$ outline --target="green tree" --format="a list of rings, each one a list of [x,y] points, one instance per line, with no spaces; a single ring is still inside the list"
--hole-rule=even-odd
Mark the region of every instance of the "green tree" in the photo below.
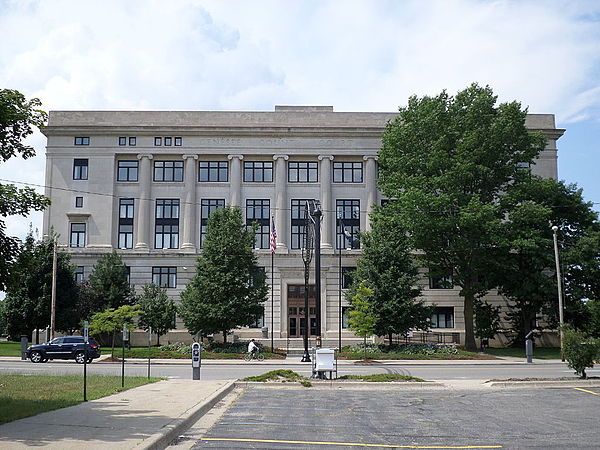
[[[120,306],[132,304],[134,299],[134,292],[129,283],[127,277],[127,267],[123,262],[121,257],[115,251],[105,255],[98,259],[88,280],[90,289],[97,297],[96,303],[101,311],[107,308],[119,308]]]
[[[24,144],[23,140],[32,133],[33,129],[43,126],[47,119],[47,114],[37,108],[42,104],[37,98],[27,100],[19,91],[7,89],[0,89],[0,162],[5,162],[12,157],[20,156],[24,159],[34,156],[35,152],[32,147]],[[5,235],[6,226],[3,218],[12,215],[20,215],[25,216],[32,210],[39,211],[44,209],[50,202],[48,198],[35,192],[32,188],[26,188],[18,189],[15,185],[5,184],[0,184],[0,290],[5,290],[7,281],[11,278],[10,269],[11,264],[17,256],[19,251],[19,242],[16,238]]]
[[[600,299],[593,299],[585,303],[585,307],[586,315],[588,319],[586,323],[586,330],[592,337],[600,338]]]
[[[221,332],[225,341],[229,330],[239,326],[249,326],[257,320],[262,313],[268,290],[265,280],[266,274],[257,267],[257,260],[254,250],[254,231],[244,225],[240,208],[221,208],[213,212],[209,219],[202,253],[197,261],[197,272],[181,295],[181,303],[179,307],[179,313],[191,334],[200,332],[204,335]]]
[[[7,334],[7,327],[5,300],[0,300],[0,336],[3,336]]]
[[[567,325],[564,331],[564,355],[568,366],[574,370],[577,375],[584,379],[587,377],[585,370],[587,368],[593,368],[594,362],[600,355],[600,339],[593,338],[583,332],[574,330],[573,328]]]
[[[374,332],[377,336],[387,336],[391,346],[393,334],[404,334],[411,329],[428,330],[433,307],[416,298],[422,293],[417,284],[419,277],[413,256],[410,251],[406,232],[397,216],[375,213],[372,217],[372,231],[361,234],[362,253],[357,262],[357,267],[352,276],[354,282],[346,294],[351,300],[361,288],[358,282],[364,281],[372,293],[369,297],[376,320]]]
[[[111,341],[112,345],[111,355],[114,356],[115,340],[116,333],[122,331],[125,325],[129,331],[133,328],[133,319],[141,314],[138,305],[124,305],[118,308],[109,308],[101,312],[96,313],[92,315],[89,325],[90,334],[95,335],[99,335],[103,333],[109,333],[112,337]]]
[[[19,253],[11,268],[12,276],[7,285],[5,304],[5,309],[8,333],[14,338],[22,334],[31,335],[33,329],[42,329],[50,324],[52,287],[52,274],[54,243],[54,236],[39,242],[35,241],[30,233],[20,248]],[[74,274],[69,255],[59,252],[57,256],[56,325],[57,330],[71,333],[80,326],[80,318],[77,311],[78,287],[74,278]]]
[[[140,316],[139,325],[142,329],[147,330],[151,327],[153,332],[157,333],[157,345],[160,345],[160,336],[165,334],[174,327],[174,319],[176,311],[176,307],[174,301],[170,299],[163,288],[152,283],[144,286],[141,294],[137,296],[137,303],[140,308]]]
[[[501,310],[500,306],[495,306],[490,304],[486,301],[480,299],[476,299],[474,306],[475,329],[474,330],[475,336],[480,339],[481,348],[482,352],[484,349],[483,340],[493,339],[501,328],[500,312]]]
[[[374,334],[377,324],[377,316],[373,307],[373,290],[368,287],[366,282],[362,281],[358,285],[353,297],[351,299],[351,309],[349,313],[349,328],[358,336],[363,338],[363,343],[365,355],[365,359],[367,359],[367,350],[366,339]]]
[[[495,286],[491,276],[497,269],[498,251],[497,242],[504,215],[497,198],[511,186],[529,178],[529,171],[520,169],[521,163],[531,163],[544,147],[545,139],[541,134],[528,131],[525,125],[526,112],[517,101],[496,106],[496,98],[491,89],[474,84],[452,97],[445,92],[434,97],[410,98],[407,107],[400,108],[398,116],[388,124],[383,136],[383,146],[379,153],[380,171],[379,186],[386,197],[397,199],[389,204],[388,212],[399,215],[411,238],[413,247],[421,252],[424,266],[451,270],[454,284],[460,287],[460,294],[463,299],[465,326],[465,347],[471,351],[476,351],[473,316],[474,300]]]

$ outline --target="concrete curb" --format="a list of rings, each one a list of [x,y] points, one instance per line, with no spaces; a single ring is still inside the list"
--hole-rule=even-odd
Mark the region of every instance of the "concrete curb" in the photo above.
[[[171,422],[156,433],[140,442],[136,447],[146,450],[161,450],[167,447],[169,443],[187,430],[202,416],[208,412],[215,404],[221,400],[230,392],[235,388],[235,381],[230,381],[210,396],[185,412],[179,417]]]
[[[484,384],[491,387],[508,388],[520,388],[543,387],[564,387],[568,388],[587,387],[600,387],[600,380],[543,380],[521,381],[510,381],[488,381]]]
[[[391,389],[434,389],[445,388],[444,383],[432,382],[375,382],[353,381],[319,380],[312,380],[305,380],[310,382],[311,386],[306,387],[296,382],[264,382],[236,381],[234,386],[244,388],[277,389],[330,389],[366,390],[372,389],[379,390],[382,388]]]

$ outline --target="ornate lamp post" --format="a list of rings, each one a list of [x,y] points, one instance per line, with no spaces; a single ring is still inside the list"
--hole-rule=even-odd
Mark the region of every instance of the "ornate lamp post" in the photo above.
[[[310,355],[308,349],[308,334],[310,330],[309,323],[310,318],[309,316],[308,287],[310,271],[310,265],[312,258],[312,242],[313,234],[311,229],[312,223],[309,219],[309,206],[307,201],[305,208],[305,232],[304,241],[302,249],[302,257],[304,265],[304,276],[305,280],[304,289],[304,311],[305,315],[303,335],[304,343],[304,353],[301,362],[311,362]]]

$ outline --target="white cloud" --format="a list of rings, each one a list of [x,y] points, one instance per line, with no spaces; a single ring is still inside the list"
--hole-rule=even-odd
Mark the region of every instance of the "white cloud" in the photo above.
[[[474,81],[492,86],[502,100],[518,99],[533,112],[554,112],[560,122],[576,121],[591,117],[600,109],[598,70],[600,63],[600,6],[597,2],[480,0],[344,1],[245,1],[141,0],[90,2],[75,0],[0,0],[0,29],[4,30],[0,46],[0,86],[22,90],[26,95],[40,97],[46,109],[234,109],[271,110],[275,104],[329,104],[337,110],[396,110],[410,95],[434,94],[445,88],[453,93]],[[0,177],[43,184],[43,139],[39,135],[36,142],[38,157],[24,162],[16,160],[0,167]],[[11,219],[8,231],[23,236],[23,221]]]

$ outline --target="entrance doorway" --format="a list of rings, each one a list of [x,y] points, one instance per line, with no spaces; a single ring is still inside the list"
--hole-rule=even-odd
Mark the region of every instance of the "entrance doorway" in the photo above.
[[[287,291],[288,311],[288,337],[300,337],[304,336],[305,320],[304,296],[305,286],[303,285],[288,285]],[[315,285],[308,285],[309,316],[310,324],[309,337],[316,337],[316,292]]]

